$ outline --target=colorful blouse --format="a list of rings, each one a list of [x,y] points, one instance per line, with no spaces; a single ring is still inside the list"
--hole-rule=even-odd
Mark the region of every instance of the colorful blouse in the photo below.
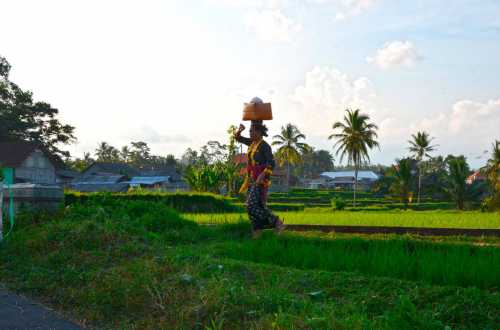
[[[270,145],[262,139],[259,141],[252,142],[252,140],[248,138],[237,136],[236,139],[239,142],[249,146],[247,154],[248,161],[247,166],[247,176],[243,185],[240,190],[240,193],[245,192],[253,179],[254,183],[263,171],[265,174],[265,180],[263,184],[267,188],[270,184],[270,176],[272,175],[272,171],[275,166],[275,162]]]

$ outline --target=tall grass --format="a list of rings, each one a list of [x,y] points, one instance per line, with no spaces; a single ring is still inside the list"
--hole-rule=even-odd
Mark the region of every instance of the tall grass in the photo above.
[[[279,213],[285,220],[287,224],[339,225],[374,226],[392,226],[450,228],[480,228],[487,229],[500,228],[500,213],[486,213],[470,211],[466,212],[450,211],[418,211],[420,212],[405,211],[365,212],[333,211],[327,209],[323,211],[317,210],[309,211],[307,210],[303,212],[287,212]],[[247,215],[233,213],[231,214],[187,214],[185,217],[199,223],[208,223],[212,224],[231,223],[247,220]]]
[[[474,286],[485,288],[500,288],[500,249],[493,247],[479,247],[471,245],[462,245],[443,243],[438,244],[412,240],[405,238],[385,240],[372,240],[357,238],[343,238],[332,240],[315,239],[292,236],[280,237],[270,236],[258,241],[230,242],[226,243],[226,248],[222,254],[228,257],[237,259],[303,269],[321,269],[331,271],[352,271],[370,275],[385,276],[401,279],[424,281],[429,283],[443,285]]]

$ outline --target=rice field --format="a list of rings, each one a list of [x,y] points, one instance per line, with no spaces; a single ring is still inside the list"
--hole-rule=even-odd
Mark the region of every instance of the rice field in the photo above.
[[[451,211],[405,211],[383,212],[359,212],[319,210],[310,211],[306,211],[296,212],[276,212],[280,217],[284,218],[286,224],[336,225],[369,226],[390,226],[413,227],[448,228],[469,228],[496,229],[500,228],[500,213],[485,213],[474,211],[465,212]],[[185,218],[192,220],[201,224],[219,224],[243,222],[248,221],[247,215],[239,213],[220,213],[216,214],[184,214]]]
[[[222,255],[235,259],[303,269],[318,269],[330,271],[347,271],[378,276],[385,276],[401,279],[422,281],[439,285],[475,286],[483,288],[500,287],[500,273],[496,265],[500,264],[500,250],[494,246],[481,247],[469,244],[437,243],[426,241],[419,241],[406,237],[394,237],[383,240],[379,239],[369,239],[357,237],[340,237],[328,240],[310,237],[303,237],[296,235],[284,235],[280,237],[268,235],[263,240],[230,241],[225,242],[222,251]]]

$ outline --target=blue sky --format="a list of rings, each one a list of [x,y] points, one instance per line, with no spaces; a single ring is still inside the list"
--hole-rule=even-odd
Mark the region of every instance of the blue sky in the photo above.
[[[133,140],[146,140],[156,153],[181,155],[187,147],[199,147],[210,139],[224,140],[227,126],[239,123],[242,103],[257,95],[272,102],[275,120],[269,124],[272,134],[278,133],[279,127],[289,122],[296,124],[306,135],[313,146],[332,150],[332,143],[326,139],[335,120],[341,119],[346,107],[358,107],[369,114],[380,127],[381,150],[372,152],[372,162],[388,164],[407,153],[407,140],[412,133],[425,129],[435,138],[440,154],[465,154],[474,167],[481,165],[486,157],[479,158],[495,139],[500,139],[500,1],[296,0],[70,1],[1,0],[3,26],[7,26],[0,40],[0,51],[13,65],[11,79],[35,93],[35,98],[47,101],[59,108],[64,119],[77,127],[78,144],[70,147],[76,157],[94,149],[98,142],[105,140],[119,147]]]

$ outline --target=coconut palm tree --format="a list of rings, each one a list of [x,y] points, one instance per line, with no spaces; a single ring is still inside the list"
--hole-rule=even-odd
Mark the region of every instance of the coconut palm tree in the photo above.
[[[434,151],[437,145],[431,145],[431,142],[434,138],[429,137],[429,134],[424,131],[420,132],[417,132],[417,134],[412,134],[412,139],[408,141],[410,145],[409,149],[418,163],[418,189],[417,202],[420,203],[421,193],[422,162],[423,158],[426,157],[431,158],[430,152]]]
[[[340,132],[330,135],[327,139],[338,139],[333,148],[337,147],[336,155],[340,155],[340,163],[346,155],[349,165],[354,165],[355,171],[354,192],[353,205],[356,206],[356,194],[359,168],[362,162],[369,161],[369,150],[380,145],[376,140],[377,136],[376,130],[378,129],[377,125],[368,122],[371,118],[365,114],[361,114],[359,109],[354,111],[350,109],[346,109],[346,113],[343,122],[339,121],[333,124],[333,131],[340,130]]]
[[[493,186],[499,185],[500,183],[500,141],[496,140],[492,145],[492,152],[491,157],[492,158],[488,159],[487,164],[484,169],[487,175]]]
[[[469,192],[466,180],[469,174],[470,170],[468,165],[464,156],[448,156],[446,161],[448,169],[448,186],[447,191],[452,197],[455,201],[459,210],[464,210],[464,202]]]
[[[486,166],[481,169],[487,178],[490,184],[491,190],[491,196],[486,199],[486,203],[491,210],[500,209],[500,141],[496,140],[492,145],[492,151],[491,158],[487,162]]]
[[[287,185],[290,186],[290,165],[294,165],[300,163],[302,159],[302,154],[310,149],[310,148],[307,144],[299,141],[306,138],[295,125],[290,123],[281,128],[281,134],[273,137],[274,141],[272,143],[273,146],[279,146],[279,147],[276,153],[276,157],[280,166],[287,165]]]
[[[95,151],[95,154],[97,158],[97,161],[101,162],[118,163],[120,162],[120,154],[119,150],[114,147],[115,146],[110,145],[106,142],[101,142],[98,147]]]
[[[394,179],[394,182],[391,188],[394,192],[400,195],[401,199],[404,204],[406,209],[408,204],[410,193],[412,186],[413,182],[412,167],[412,160],[409,158],[403,158],[405,159],[396,160],[397,164],[393,166],[392,175]]]

